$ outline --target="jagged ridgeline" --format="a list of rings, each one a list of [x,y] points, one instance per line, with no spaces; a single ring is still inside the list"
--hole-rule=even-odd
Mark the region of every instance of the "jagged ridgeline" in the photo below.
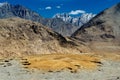
[[[19,5],[13,5],[6,2],[5,3],[1,3],[0,10],[0,17],[1,19],[5,18],[18,17],[30,20],[38,22],[41,22],[43,19],[40,15],[33,11],[23,6]]]

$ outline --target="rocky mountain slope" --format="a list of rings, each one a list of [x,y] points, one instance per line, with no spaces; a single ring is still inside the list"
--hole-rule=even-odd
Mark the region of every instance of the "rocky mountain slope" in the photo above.
[[[76,31],[79,27],[77,26],[72,25],[71,23],[67,23],[62,20],[63,19],[57,18],[52,18],[50,19],[45,19],[42,24],[49,27],[50,28],[55,31],[64,36],[69,36]]]
[[[0,22],[0,54],[5,55],[3,54],[16,55],[14,54],[21,55],[22,53],[27,54],[44,54],[61,53],[81,53],[85,48],[82,44],[80,48],[74,42],[69,40],[68,42],[66,38],[65,38],[59,34],[51,30],[44,26],[39,23],[37,23],[30,21],[18,18],[12,18],[8,19],[1,19]]]
[[[62,13],[64,14],[59,14],[53,15],[55,16],[51,19],[48,19],[47,21],[47,25],[45,22],[45,25],[50,27],[55,31],[65,36],[70,36],[72,34],[84,24],[88,22],[88,21],[96,15],[92,14],[88,14],[88,13],[83,14],[79,17],[73,17],[66,13]]]
[[[21,18],[30,20],[40,22],[44,19],[40,16],[40,15],[31,10],[24,7],[25,6],[17,5],[12,5],[6,2],[5,3],[1,3],[0,10],[0,17],[1,19],[4,18],[16,17],[20,17]]]
[[[103,11],[96,16],[91,20],[80,28],[73,34],[72,33],[72,37],[73,37],[80,40],[91,43],[90,46],[93,48],[95,48],[105,51],[105,50],[110,51],[120,51],[120,3],[116,4],[118,5],[115,5],[112,7]]]

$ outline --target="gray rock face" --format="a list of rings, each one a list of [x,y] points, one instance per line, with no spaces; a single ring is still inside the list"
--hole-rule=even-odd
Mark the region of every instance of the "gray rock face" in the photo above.
[[[58,18],[54,18],[52,19],[48,19],[44,20],[42,24],[46,26],[47,26],[60,34],[64,36],[69,36],[76,31],[79,27],[77,26],[72,25],[71,23],[67,23],[62,20],[63,19]]]
[[[8,3],[2,3],[0,4],[4,4],[0,6],[0,18],[5,18],[16,17],[20,17],[21,18],[30,20],[39,22],[42,21],[43,18],[38,14],[34,12],[29,9],[25,8],[24,6],[18,5],[12,5]]]

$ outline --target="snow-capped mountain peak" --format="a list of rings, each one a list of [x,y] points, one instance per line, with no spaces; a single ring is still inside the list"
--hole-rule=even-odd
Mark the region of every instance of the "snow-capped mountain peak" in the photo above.
[[[71,19],[73,18],[68,14],[66,13],[60,13],[62,14],[58,13],[57,14],[52,17],[55,18],[60,18],[64,21],[66,22],[70,20]]]
[[[4,3],[0,3],[0,7],[2,7],[4,5],[9,4],[6,2],[2,2]]]
[[[84,13],[86,14],[82,14],[80,18],[80,20],[83,24],[88,22],[89,20],[95,16],[95,14],[89,13]]]
[[[96,15],[95,14],[89,13],[84,13],[79,16],[75,17],[77,16],[72,16],[68,13],[60,13],[62,14],[59,13],[55,15],[54,14],[53,18],[59,18],[63,20],[64,22],[71,23],[76,26],[81,26],[86,23],[92,18]]]

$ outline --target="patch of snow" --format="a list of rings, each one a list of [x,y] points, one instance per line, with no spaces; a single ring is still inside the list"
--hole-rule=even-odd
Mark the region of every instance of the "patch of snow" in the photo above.
[[[79,16],[75,17],[76,16],[72,16],[68,13],[60,13],[62,14],[59,13],[55,15],[54,14],[53,18],[59,18],[63,20],[64,22],[71,23],[76,26],[81,26],[86,23],[92,18],[96,15],[95,14],[89,13],[84,13]]]
[[[0,3],[0,7],[1,7],[6,4],[9,4],[6,2],[2,2],[4,3]]]

